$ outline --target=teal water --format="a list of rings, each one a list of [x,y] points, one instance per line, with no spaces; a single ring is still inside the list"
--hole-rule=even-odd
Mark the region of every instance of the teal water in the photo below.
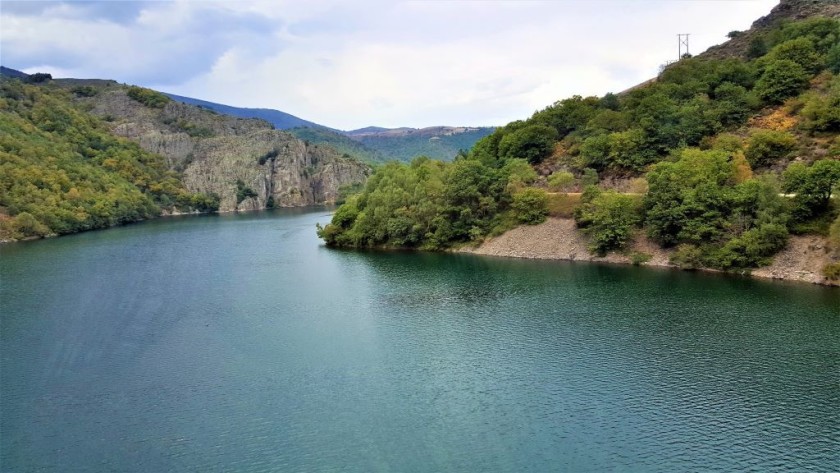
[[[326,471],[356,472],[527,471],[840,471],[840,290],[703,274],[641,268],[496,259],[462,255],[339,251],[323,248],[313,233],[315,223],[329,220],[326,210],[170,219],[0,248],[0,468],[3,472]]]

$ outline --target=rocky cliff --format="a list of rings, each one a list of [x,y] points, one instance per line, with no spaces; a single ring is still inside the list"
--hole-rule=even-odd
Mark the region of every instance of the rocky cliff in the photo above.
[[[216,193],[220,198],[220,211],[256,210],[274,206],[281,207],[303,206],[336,202],[340,187],[364,182],[371,171],[369,166],[326,147],[311,145],[258,119],[244,119],[219,114],[211,110],[170,100],[164,97],[159,103],[150,104],[129,96],[130,88],[112,81],[91,81],[67,79],[54,82],[75,92],[78,101],[93,114],[104,119],[114,134],[133,140],[146,150],[164,156],[170,168],[182,173],[185,186],[192,192]]]

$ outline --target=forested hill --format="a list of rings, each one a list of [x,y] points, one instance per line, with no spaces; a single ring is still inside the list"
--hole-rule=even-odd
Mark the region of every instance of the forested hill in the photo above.
[[[220,206],[218,196],[187,191],[176,174],[168,169],[162,157],[145,151],[133,142],[113,136],[102,122],[74,106],[68,93],[59,90],[24,84],[17,80],[0,79],[0,241],[70,233],[147,219],[167,212],[214,211]]]
[[[46,73],[9,77],[5,68],[0,79],[0,241],[76,232],[150,218],[167,213],[248,210],[333,203],[339,198],[344,187],[362,184],[370,172],[369,166],[328,147],[307,144],[261,120],[228,117],[199,107],[175,102],[157,91],[104,80],[53,79]]]
[[[408,165],[388,165],[378,170],[362,192],[337,210],[332,222],[318,233],[331,246],[442,248],[477,242],[519,224],[541,222],[548,214],[574,216],[580,228],[588,233],[592,252],[621,251],[641,232],[663,247],[677,248],[671,262],[682,267],[706,267],[740,271],[765,264],[786,245],[789,234],[814,234],[832,237],[835,262],[840,260],[840,223],[837,200],[831,197],[840,180],[840,10],[836,2],[784,1],[746,32],[730,32],[731,42],[696,58],[687,57],[666,68],[655,80],[620,95],[608,94],[602,97],[573,97],[558,101],[525,120],[509,123],[478,142],[469,153],[450,164],[418,159]],[[840,278],[840,263],[825,267],[826,275]]]

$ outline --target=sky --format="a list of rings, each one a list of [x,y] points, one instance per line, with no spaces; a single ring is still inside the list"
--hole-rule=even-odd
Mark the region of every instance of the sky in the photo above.
[[[0,63],[29,73],[48,72],[54,77],[103,78],[234,106],[278,109],[310,121],[345,130],[371,126],[493,126],[524,118],[556,101],[574,95],[599,95],[624,90],[656,75],[661,64],[677,58],[677,33],[690,33],[690,52],[694,54],[725,41],[728,31],[745,29],[777,4],[777,0],[635,0],[474,1],[330,1],[326,0],[222,1],[0,1]]]

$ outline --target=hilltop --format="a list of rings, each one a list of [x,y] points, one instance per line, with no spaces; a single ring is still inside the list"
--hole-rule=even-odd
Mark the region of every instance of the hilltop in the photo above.
[[[173,100],[211,110],[226,115],[243,118],[257,118],[272,124],[277,129],[284,130],[302,140],[315,144],[327,145],[337,150],[367,162],[380,163],[391,160],[408,161],[420,155],[443,160],[451,160],[462,150],[468,150],[479,140],[493,131],[494,127],[465,127],[437,126],[420,129],[407,127],[391,128],[372,126],[350,131],[343,131],[306,120],[278,110],[259,108],[241,108],[173,94],[164,94]]]
[[[810,281],[823,283],[840,279],[840,206],[835,195],[840,182],[840,13],[838,3],[785,0],[745,32],[732,32],[730,41],[695,57],[687,57],[665,68],[658,77],[621,93],[595,97],[576,96],[555,102],[524,120],[512,122],[479,141],[468,154],[450,164],[425,160],[379,168],[360,195],[350,199],[319,233],[328,245],[343,247],[389,247],[439,249],[491,244],[494,238],[517,226],[526,225],[504,237],[510,255],[532,254],[535,243],[556,248],[566,240],[586,243],[554,257],[584,259],[619,255],[621,261],[743,272],[763,267],[778,277],[793,277],[797,265],[820,264],[818,268],[804,268]],[[569,229],[542,243],[525,237],[548,218],[566,220],[541,229],[537,238],[545,240],[547,227]]]

